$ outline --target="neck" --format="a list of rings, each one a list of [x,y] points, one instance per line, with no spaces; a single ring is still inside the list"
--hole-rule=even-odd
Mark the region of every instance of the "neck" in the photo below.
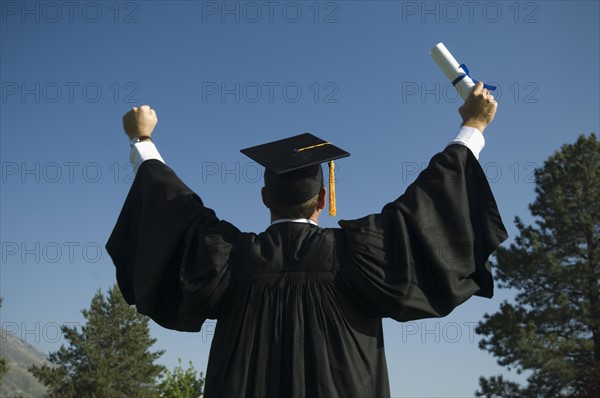
[[[318,224],[318,220],[320,212],[321,211],[315,211],[308,220],[309,220],[315,223],[316,224]],[[289,218],[281,217],[280,217],[271,213],[270,219],[271,223],[272,223],[278,220],[288,219]]]

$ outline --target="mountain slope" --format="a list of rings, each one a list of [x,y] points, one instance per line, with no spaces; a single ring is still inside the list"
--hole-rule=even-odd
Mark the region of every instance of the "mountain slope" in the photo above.
[[[5,330],[4,328],[0,328],[0,357],[7,358],[9,369],[8,373],[4,376],[0,390],[0,397],[6,398],[21,397],[41,398],[47,389],[27,370],[32,364],[40,365],[46,362],[46,355],[42,353],[29,344]]]

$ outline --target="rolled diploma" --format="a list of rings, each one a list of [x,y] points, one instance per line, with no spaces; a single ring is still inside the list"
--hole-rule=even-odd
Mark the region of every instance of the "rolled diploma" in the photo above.
[[[438,43],[431,51],[431,55],[440,68],[451,82],[465,73],[459,65],[459,64],[456,60],[444,45],[443,43]],[[458,82],[455,87],[461,97],[466,100],[472,88],[475,85],[473,81],[469,76],[466,76]]]

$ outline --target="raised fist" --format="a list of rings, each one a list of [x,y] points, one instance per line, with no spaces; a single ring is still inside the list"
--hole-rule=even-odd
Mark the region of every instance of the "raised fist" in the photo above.
[[[138,108],[134,107],[123,116],[123,127],[130,140],[141,136],[151,136],[152,132],[158,121],[155,111],[147,105],[143,105]]]

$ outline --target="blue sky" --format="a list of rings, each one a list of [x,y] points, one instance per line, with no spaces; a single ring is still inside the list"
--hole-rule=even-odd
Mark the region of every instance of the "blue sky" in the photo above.
[[[366,1],[225,2],[217,1],[112,1],[80,2],[0,1],[1,84],[0,151],[2,165],[0,297],[5,298],[0,320],[3,327],[45,352],[57,350],[63,341],[58,334],[58,325],[82,323],[81,313],[99,287],[106,291],[115,281],[114,267],[103,249],[130,186],[129,146],[121,126],[121,117],[130,107],[150,103],[160,118],[153,137],[166,162],[222,217],[246,231],[262,231],[268,223],[268,211],[260,204],[261,169],[238,152],[242,148],[308,131],[325,138],[353,154],[337,164],[338,217],[321,219],[322,226],[335,226],[338,219],[353,219],[376,211],[401,194],[433,155],[453,137],[460,123],[457,109],[461,102],[428,53],[435,44],[442,41],[460,62],[467,63],[474,78],[498,84],[499,113],[485,133],[487,144],[479,160],[487,174],[512,240],[516,233],[512,220],[517,215],[532,223],[527,206],[534,198],[533,170],[563,144],[574,142],[578,135],[599,131],[599,1],[484,1],[478,2]],[[493,313],[512,293],[498,290],[493,300],[474,298],[444,319],[403,324],[384,321],[386,348],[393,397],[473,396],[479,375],[505,374],[508,378],[522,379],[497,366],[493,357],[478,349],[473,327],[485,313]],[[160,361],[172,368],[179,357],[204,371],[214,323],[207,323],[200,335],[165,331],[152,323],[151,334],[158,339],[156,347],[167,351]]]

